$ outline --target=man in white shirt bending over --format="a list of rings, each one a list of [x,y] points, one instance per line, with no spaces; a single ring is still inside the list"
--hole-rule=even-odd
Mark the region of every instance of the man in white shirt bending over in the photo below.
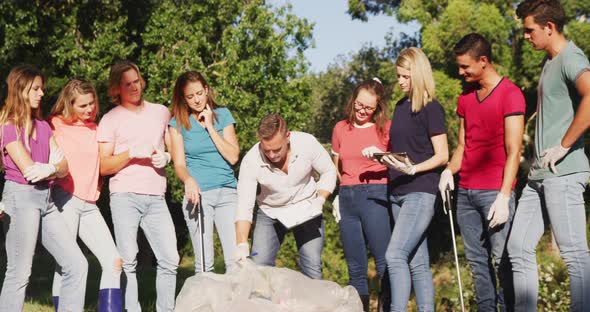
[[[260,122],[257,132],[260,142],[254,145],[248,152],[241,163],[237,189],[238,195],[238,204],[236,216],[237,254],[236,259],[242,259],[251,256],[254,262],[260,265],[274,266],[277,253],[287,231],[292,230],[298,247],[300,267],[303,273],[311,278],[322,279],[321,254],[323,247],[324,229],[321,212],[324,202],[335,188],[337,171],[331,160],[330,155],[312,135],[301,132],[289,131],[285,120],[279,114],[271,114],[264,117]],[[255,200],[259,207],[253,234],[252,252],[249,251],[248,239],[253,217]],[[312,174],[315,170],[319,175],[319,181],[315,181]],[[260,193],[256,193],[260,185]]]

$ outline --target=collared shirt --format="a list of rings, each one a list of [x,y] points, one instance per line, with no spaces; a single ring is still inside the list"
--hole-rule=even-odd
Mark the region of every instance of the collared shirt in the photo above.
[[[274,167],[264,156],[259,143],[255,144],[248,152],[241,163],[237,188],[238,196],[238,203],[235,220],[252,221],[255,201],[268,217],[275,218],[282,214],[290,214],[301,205],[306,205],[317,196],[317,190],[333,191],[337,180],[336,169],[326,149],[311,135],[306,133],[291,131],[290,138],[290,157],[288,161],[288,173],[283,172],[280,168]],[[316,183],[313,177],[313,170],[319,174],[319,179]],[[258,184],[260,188],[260,193],[256,195]]]

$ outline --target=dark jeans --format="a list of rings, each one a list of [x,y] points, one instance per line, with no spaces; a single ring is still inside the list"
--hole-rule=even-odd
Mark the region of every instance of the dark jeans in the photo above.
[[[490,208],[497,196],[499,190],[476,190],[459,188],[457,199],[457,219],[464,245],[466,257],[469,263],[474,282],[478,311],[497,311],[497,305],[501,311],[512,311],[514,307],[514,293],[511,267],[506,247],[515,209],[515,196],[513,191],[509,204],[509,217],[507,223],[493,229],[489,229],[489,222],[487,218]],[[499,281],[499,286],[496,291],[496,273]]]
[[[349,275],[349,284],[353,286],[360,295],[369,295],[367,277],[368,262],[367,253],[367,243],[374,258],[377,271],[380,278],[384,276],[386,268],[385,254],[391,234],[391,224],[388,210],[387,189],[387,184],[367,184],[363,185],[341,186],[339,191],[341,219],[339,223],[340,227],[340,236],[343,246],[344,254],[347,262]]]

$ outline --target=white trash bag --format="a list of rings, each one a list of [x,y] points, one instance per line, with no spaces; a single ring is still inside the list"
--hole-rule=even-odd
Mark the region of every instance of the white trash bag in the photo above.
[[[356,290],[351,286],[341,287],[337,284],[330,281],[310,279],[301,273],[289,269],[263,266],[258,266],[248,259],[239,262],[234,270],[224,275],[212,273],[201,273],[187,279],[184,284],[177,298],[175,311],[180,312],[279,312],[357,312],[362,311],[362,304]]]

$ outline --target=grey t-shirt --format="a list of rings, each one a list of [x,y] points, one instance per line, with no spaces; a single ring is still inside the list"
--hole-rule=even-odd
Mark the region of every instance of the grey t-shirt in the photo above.
[[[580,172],[590,171],[588,160],[584,152],[583,135],[572,145],[568,154],[556,164],[557,174],[553,174],[548,168],[541,168],[541,159],[540,154],[545,150],[559,144],[572,122],[581,100],[581,97],[576,89],[576,80],[584,72],[590,70],[590,65],[588,59],[580,49],[572,42],[568,43],[555,58],[545,60],[538,87],[538,96],[535,141],[535,155],[529,176],[530,180],[538,180]]]

